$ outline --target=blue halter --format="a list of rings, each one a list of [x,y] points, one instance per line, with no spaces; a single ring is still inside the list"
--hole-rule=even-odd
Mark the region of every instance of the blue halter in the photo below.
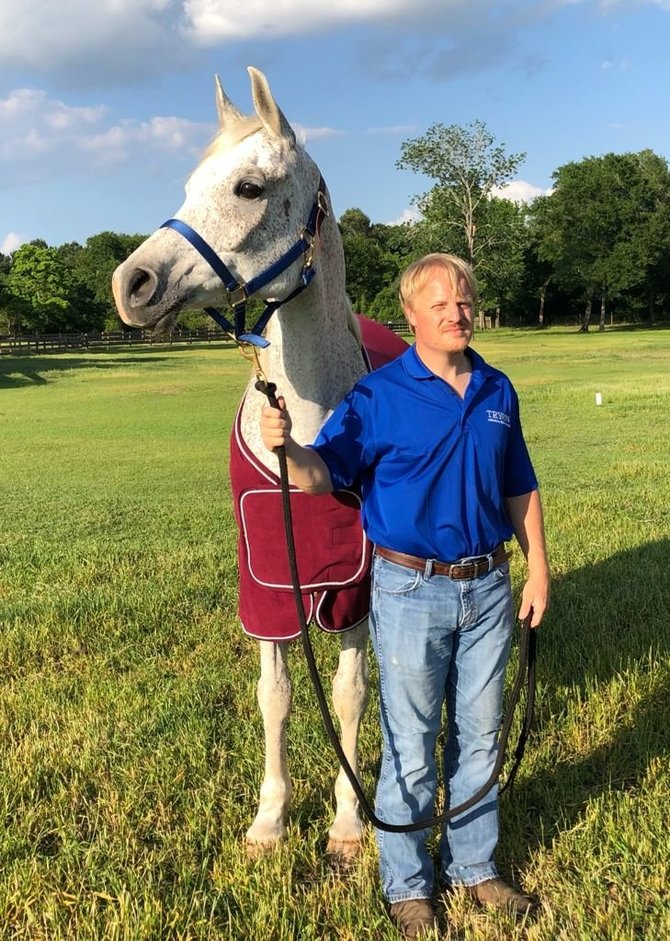
[[[248,343],[261,348],[267,347],[270,342],[260,335],[277,308],[293,299],[304,290],[314,277],[315,271],[312,264],[314,239],[318,232],[322,220],[328,213],[324,179],[320,177],[317,195],[308,220],[297,242],[265,271],[245,283],[236,279],[213,249],[191,226],[179,219],[168,219],[159,228],[171,228],[184,237],[201,255],[223,282],[228,294],[228,304],[234,314],[234,325],[214,307],[205,308],[205,312],[239,343]],[[299,285],[291,294],[279,301],[265,301],[266,307],[254,326],[248,332],[245,325],[247,300],[289,267],[301,256],[305,257]]]

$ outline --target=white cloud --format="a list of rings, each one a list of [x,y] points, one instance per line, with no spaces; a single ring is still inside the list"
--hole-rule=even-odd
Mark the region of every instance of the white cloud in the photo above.
[[[0,67],[18,69],[36,75],[56,73],[66,80],[85,77],[90,84],[113,77],[124,82],[158,68],[174,67],[184,55],[176,26],[182,14],[182,3],[178,0],[116,0],[59,0],[55,2],[40,0],[0,0]]]
[[[156,156],[178,153],[192,160],[202,149],[214,131],[213,125],[193,122],[177,117],[157,116],[142,122],[127,119],[115,124],[109,121],[109,110],[103,106],[85,107],[73,106],[48,96],[45,91],[34,89],[18,89],[0,101],[0,179],[5,186],[17,182],[28,182],[118,165],[141,153]]]
[[[492,195],[519,203],[530,203],[539,196],[544,195],[548,195],[552,192],[552,188],[543,189],[523,180],[515,180],[501,187],[497,187],[492,190]]]
[[[389,225],[394,225],[411,224],[417,222],[421,217],[421,213],[415,208],[411,207],[404,210],[399,217],[387,223]]]
[[[315,33],[343,26],[375,22],[387,25],[399,19],[425,20],[445,7],[445,0],[338,0],[334,3],[306,3],[302,0],[245,0],[118,0],[48,0],[0,0],[0,68],[25,70],[34,75],[56,74],[64,81],[86,78],[89,84],[110,81],[129,82],[141,75],[178,69],[186,63],[196,63],[200,47],[220,45],[240,40]],[[462,0],[447,0],[446,6],[460,7]]]
[[[533,6],[525,0],[507,0],[505,17],[500,17],[500,3],[493,0],[339,0],[329,3],[306,3],[301,0],[132,0],[0,0],[0,69],[17,69],[34,76],[55,75],[70,86],[84,79],[89,86],[104,83],[131,83],[140,76],[178,70],[197,63],[203,46],[225,45],[243,40],[277,38],[323,32],[349,26],[375,25],[375,49],[368,42],[362,55],[368,67],[382,74],[403,75],[419,71],[438,80],[510,54],[519,26],[530,18],[542,19],[561,7],[576,3],[604,8],[642,3],[670,11],[670,0],[542,0]],[[440,38],[439,48],[411,44],[418,36],[426,40]]]
[[[0,246],[0,253],[7,255],[11,254],[21,245],[26,241],[25,237],[19,234],[10,231],[5,237]]]
[[[87,133],[101,121],[106,111],[105,107],[73,107],[48,97],[44,91],[33,89],[19,89],[12,92],[4,99],[0,99],[0,164],[16,164],[49,154],[58,147],[77,139],[79,135]]]
[[[81,137],[77,144],[78,149],[92,154],[101,165],[123,162],[140,149],[145,151],[181,153],[193,157],[201,151],[208,138],[212,136],[214,129],[212,125],[202,124],[175,117],[154,117],[142,123],[125,118],[120,124],[108,127],[96,134]]]
[[[394,18],[419,13],[421,8],[428,9],[444,5],[444,0],[338,0],[334,3],[319,3],[305,4],[304,0],[284,0],[280,4],[273,0],[247,0],[242,4],[232,0],[184,0],[185,33],[198,44],[211,45],[224,41],[271,35],[276,36],[310,33],[346,24],[380,21],[387,22]]]
[[[346,136],[347,132],[340,129],[325,126],[317,127],[308,127],[296,122],[290,121],[291,125],[299,141],[304,145],[309,141],[329,139]]]
[[[614,70],[619,71],[626,71],[629,67],[629,61],[625,59],[615,61],[607,59],[601,63],[601,70],[606,71],[610,71]]]

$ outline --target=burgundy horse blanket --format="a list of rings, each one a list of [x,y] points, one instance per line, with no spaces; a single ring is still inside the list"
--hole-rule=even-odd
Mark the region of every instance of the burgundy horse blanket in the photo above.
[[[297,637],[301,631],[294,599],[286,546],[280,480],[254,457],[242,438],[240,427],[241,406],[233,428],[230,451],[230,475],[236,521],[238,525],[239,615],[245,633],[260,640],[285,641]],[[360,518],[361,497],[352,489],[317,496],[305,494],[291,486],[290,496],[299,579],[305,616],[326,632],[338,632],[354,627],[367,617],[369,611],[371,547],[362,529]],[[370,369],[375,369],[399,355],[407,348],[406,342],[381,324],[359,317],[365,352]]]

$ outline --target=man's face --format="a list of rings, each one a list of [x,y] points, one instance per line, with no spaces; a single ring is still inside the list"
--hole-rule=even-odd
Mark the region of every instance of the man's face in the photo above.
[[[469,344],[473,333],[473,301],[466,282],[461,277],[456,292],[452,287],[449,274],[443,267],[436,267],[431,273],[430,278],[423,288],[414,294],[406,306],[406,315],[409,322],[414,328],[418,347],[424,346],[435,352],[459,353],[464,351]]]

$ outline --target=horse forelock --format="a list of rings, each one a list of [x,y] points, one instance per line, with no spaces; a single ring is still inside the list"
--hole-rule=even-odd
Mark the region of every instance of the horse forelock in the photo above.
[[[219,130],[207,147],[201,159],[201,163],[211,157],[228,151],[245,139],[261,129],[263,125],[256,115],[242,116],[239,120],[229,124],[224,128]]]

